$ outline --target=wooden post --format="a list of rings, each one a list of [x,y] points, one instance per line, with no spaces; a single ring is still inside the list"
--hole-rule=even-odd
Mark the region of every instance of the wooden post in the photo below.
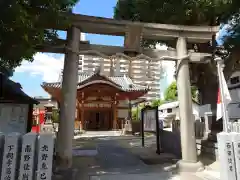
[[[118,112],[118,105],[116,97],[116,94],[114,98],[113,110],[114,112],[113,111],[114,116],[113,123],[113,128],[116,130],[118,126],[117,126]]]
[[[116,130],[117,126],[116,124],[117,120],[117,115],[116,111],[117,113],[116,109],[116,105],[114,103],[113,108],[113,129]]]
[[[84,111],[83,104],[81,104],[81,130],[84,130],[82,129],[86,130],[85,122],[84,115]]]
[[[77,100],[77,106],[76,109],[77,109],[77,118],[75,123],[77,124],[77,126],[78,126],[79,130],[81,130],[81,124],[80,125],[81,121],[80,122],[79,111],[80,111],[80,108],[79,108],[79,101]],[[79,124],[78,124],[79,123]]]
[[[116,123],[116,129],[120,129],[118,127],[118,106],[116,104],[115,112],[116,116],[116,120],[115,125]]]
[[[82,96],[81,99],[82,99],[81,102],[81,121],[82,129],[86,130],[87,129],[84,117],[84,92],[82,92],[81,95]]]

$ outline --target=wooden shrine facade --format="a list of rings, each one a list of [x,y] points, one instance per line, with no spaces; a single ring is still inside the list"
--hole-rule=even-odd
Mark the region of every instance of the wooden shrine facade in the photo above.
[[[129,77],[123,76],[113,77],[107,77],[100,74],[100,70],[90,75],[83,74],[79,74],[78,78],[77,95],[76,107],[75,120],[75,128],[83,130],[105,130],[120,129],[122,126],[122,120],[128,117],[128,100],[135,100],[140,97],[147,93],[148,89],[145,87],[134,84]],[[53,97],[60,101],[61,86],[61,82],[57,82],[53,83],[43,83],[42,87],[47,92]]]

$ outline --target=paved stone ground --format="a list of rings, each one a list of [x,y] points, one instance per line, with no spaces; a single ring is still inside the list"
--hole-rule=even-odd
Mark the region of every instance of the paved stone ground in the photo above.
[[[205,178],[204,173],[195,174],[191,174],[187,173],[179,175],[174,171],[170,168],[165,168],[171,166],[174,161],[169,161],[168,163],[164,161],[165,157],[163,154],[159,156],[155,154],[154,150],[154,138],[149,138],[149,142],[147,142],[149,149],[140,147],[140,138],[132,137],[114,136],[116,137],[93,137],[91,134],[91,137],[86,137],[75,140],[74,144],[79,148],[84,150],[88,149],[97,151],[97,156],[78,156],[74,157],[73,161],[73,169],[63,173],[61,172],[54,176],[53,180],[66,180],[64,179],[73,180],[146,180],[144,179],[153,180],[177,180],[181,179],[188,180],[210,180],[209,176]],[[144,150],[146,151],[144,155],[145,157],[149,152],[149,157],[151,156],[152,159],[159,159],[158,163],[151,165],[145,163],[141,160],[140,155]],[[161,162],[165,162],[162,165]],[[150,146],[153,145],[153,148]]]
[[[97,147],[98,155],[97,157],[103,168],[121,168],[126,167],[124,168],[133,167],[145,167],[145,165],[138,157],[134,156],[126,149],[122,148],[116,144],[112,141],[106,143],[100,144]]]

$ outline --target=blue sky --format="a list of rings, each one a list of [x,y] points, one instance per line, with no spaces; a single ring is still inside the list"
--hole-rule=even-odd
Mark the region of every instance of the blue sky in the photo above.
[[[40,86],[43,81],[51,81],[55,80],[58,76],[59,70],[63,64],[63,55],[59,54],[40,53],[42,54],[37,54],[33,63],[23,62],[22,66],[17,68],[12,79],[17,82],[21,83],[23,89],[28,95],[33,96],[49,96]],[[95,16],[113,18],[114,7],[118,0],[106,0],[99,2],[99,0],[81,0],[74,8],[74,13],[80,13],[86,15],[90,15]],[[86,34],[86,40],[89,40],[91,43],[96,44],[112,45],[123,46],[123,37],[116,37],[106,36],[100,35]],[[60,37],[66,39],[66,32],[59,32]],[[56,63],[59,65],[56,67]]]
[[[17,82],[21,83],[23,89],[28,95],[33,96],[43,96],[45,97],[49,95],[42,89],[40,85],[41,85],[43,81],[47,81],[51,82],[53,81],[57,81],[60,72],[63,66],[63,60],[64,56],[61,54],[37,53],[32,63],[27,62],[23,62],[21,66],[17,68],[12,79]],[[100,2],[100,0],[80,0],[80,2],[76,5],[74,9],[74,13],[80,13],[86,15],[90,15],[95,16],[113,18],[114,7],[118,0],[104,0]],[[86,40],[88,40],[93,44],[99,44],[110,45],[123,46],[123,37],[118,37],[106,36],[100,35],[86,34]],[[60,37],[66,39],[66,32],[59,32]]]

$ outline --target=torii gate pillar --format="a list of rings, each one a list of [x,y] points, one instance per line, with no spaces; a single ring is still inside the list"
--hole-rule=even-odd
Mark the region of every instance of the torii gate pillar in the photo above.
[[[62,88],[61,92],[60,113],[60,121],[59,130],[57,138],[57,163],[59,167],[64,168],[70,168],[72,165],[72,141],[74,133],[74,123],[75,119],[76,101],[78,76],[78,65],[79,55],[75,52],[79,52],[80,40],[80,30],[75,27],[71,27],[67,32],[67,51],[65,55],[63,74]]]
[[[187,56],[188,55],[186,38],[184,37],[179,37],[177,41],[177,43],[176,47],[178,60],[177,67],[177,82],[178,96],[180,112],[180,124],[181,142],[182,158],[183,159],[178,162],[178,166],[180,171],[184,171],[195,172],[203,168],[203,166],[200,162],[199,163],[197,158],[196,141],[195,136],[194,121],[192,107],[192,100],[190,84],[189,62],[189,58],[180,59]]]

